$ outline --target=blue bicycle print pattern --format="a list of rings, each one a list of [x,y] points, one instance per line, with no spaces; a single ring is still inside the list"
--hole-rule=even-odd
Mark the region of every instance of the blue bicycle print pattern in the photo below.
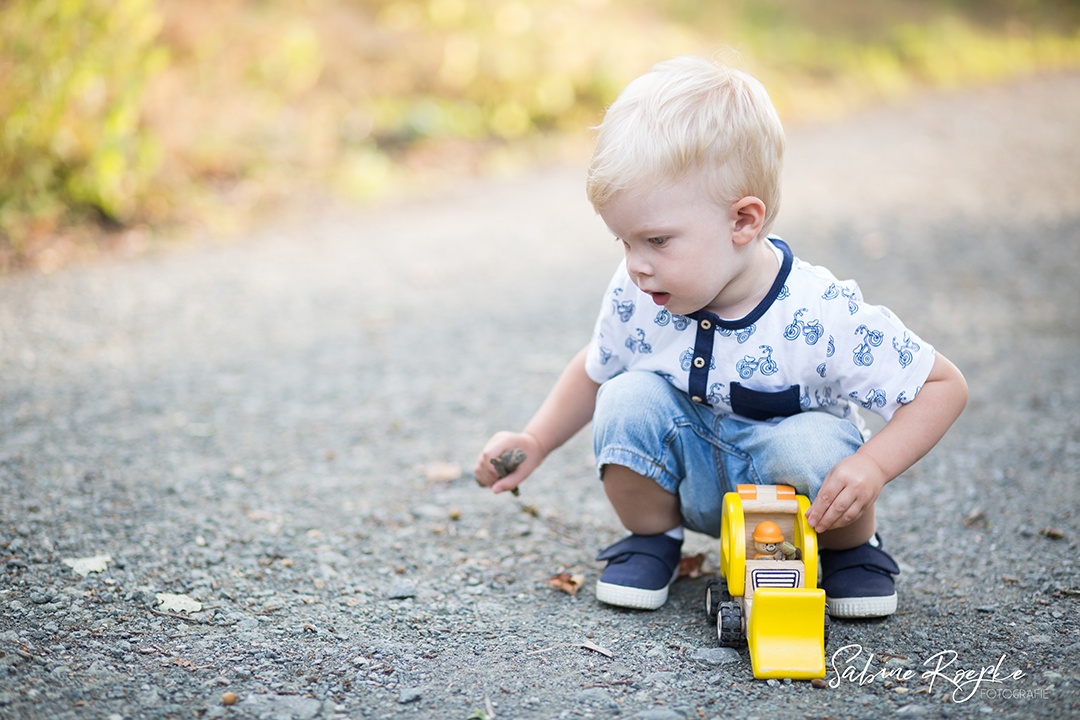
[[[860,401],[858,397],[858,392],[852,392],[848,395],[865,409],[870,410],[874,407],[883,408],[887,403],[887,397],[885,391],[878,389],[872,389],[868,392],[865,400]]]
[[[832,300],[842,296],[847,299],[849,312],[852,315],[856,314],[860,308],[856,300],[856,293],[852,290],[843,286],[839,286],[835,283],[831,283],[829,287],[822,296],[822,299],[828,300]]]
[[[865,325],[860,325],[855,331],[855,335],[864,335],[864,341],[857,346],[853,352],[855,365],[866,367],[872,366],[874,360],[872,353],[872,347],[878,347],[882,344],[884,336],[881,331],[871,330]]]
[[[721,392],[725,384],[717,382],[710,384],[707,397],[708,402],[712,405],[725,405],[730,407],[730,395],[725,395]]]
[[[625,346],[633,353],[644,354],[648,354],[652,352],[652,348],[650,344],[646,342],[644,330],[640,328],[636,329],[637,338],[630,337],[626,339]]]
[[[724,337],[731,337],[733,334],[739,344],[744,344],[756,331],[756,324],[752,324],[747,327],[735,330],[727,328],[716,327],[717,333]]]
[[[690,371],[693,364],[694,354],[694,349],[691,347],[685,350],[680,356],[680,365],[683,371]],[[710,370],[716,370],[715,357],[710,357]]]
[[[748,355],[746,356],[736,364],[736,369],[739,375],[743,379],[750,379],[759,369],[762,375],[768,376],[775,374],[778,370],[778,366],[772,358],[773,347],[766,345],[760,345],[759,347],[764,353],[760,358],[754,358]]]
[[[913,362],[913,352],[919,352],[921,348],[919,344],[912,341],[909,334],[905,332],[903,336],[903,345],[899,344],[895,335],[892,339],[892,343],[894,348],[898,354],[899,363],[902,369],[907,367]]]
[[[613,314],[617,314],[622,322],[629,322],[635,311],[635,303],[631,300],[619,301],[619,296],[623,288],[616,288],[613,292],[612,302],[613,308]]]
[[[906,395],[906,390],[899,393],[896,400],[898,404],[902,405],[906,405],[913,401],[918,394],[922,387],[923,386],[918,386],[915,391],[914,396],[909,400]]]
[[[673,327],[679,331],[685,330],[691,324],[691,319],[683,315],[674,315],[665,308],[660,310],[654,319],[656,325],[663,327],[673,323]]]
[[[795,312],[792,322],[785,329],[784,336],[786,340],[791,341],[797,340],[802,335],[807,345],[814,345],[821,338],[824,333],[824,329],[819,320],[815,320],[808,322],[801,319],[803,314],[807,313],[809,308],[801,308]]]
[[[833,386],[825,386],[814,391],[817,407],[822,407],[822,408],[835,406],[839,403],[838,399],[832,397]]]

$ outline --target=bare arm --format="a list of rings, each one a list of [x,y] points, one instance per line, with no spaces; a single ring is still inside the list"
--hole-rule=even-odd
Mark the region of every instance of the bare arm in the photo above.
[[[474,470],[477,480],[497,493],[514,489],[555,449],[570,439],[591,420],[595,407],[595,400],[599,385],[589,377],[585,370],[586,346],[570,362],[540,407],[521,433],[501,432],[494,435],[487,443],[477,459]],[[526,451],[527,458],[518,469],[500,480],[489,460],[512,447]]]
[[[884,485],[903,473],[933,448],[960,414],[967,403],[968,391],[966,381],[958,369],[944,355],[938,354],[930,374],[913,401],[897,410],[889,422],[854,454],[838,463],[825,479],[807,515],[809,523],[818,532],[849,525],[873,505]]]

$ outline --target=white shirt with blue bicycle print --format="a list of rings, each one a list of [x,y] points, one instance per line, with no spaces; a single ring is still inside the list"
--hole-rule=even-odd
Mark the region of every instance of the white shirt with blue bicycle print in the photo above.
[[[747,317],[730,321],[705,312],[674,316],[635,286],[622,262],[606,290],[585,365],[590,378],[600,383],[629,370],[659,373],[698,403],[718,413],[737,415],[751,421],[772,422],[802,411],[824,411],[848,419],[864,430],[864,423],[855,409],[861,407],[889,420],[898,407],[912,401],[933,368],[935,350],[912,332],[887,308],[866,303],[856,282],[839,280],[827,269],[800,261],[782,240],[770,237],[782,267],[767,297]]]

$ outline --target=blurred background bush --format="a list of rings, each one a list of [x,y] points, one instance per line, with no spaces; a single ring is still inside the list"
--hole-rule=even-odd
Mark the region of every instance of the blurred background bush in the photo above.
[[[0,12],[0,271],[35,265],[45,270],[118,241],[137,247],[166,230],[229,232],[288,202],[332,192],[354,201],[429,186],[466,174],[499,172],[531,162],[582,161],[589,149],[589,130],[624,85],[655,62],[680,53],[737,50],[728,59],[756,74],[770,90],[786,122],[825,118],[929,88],[998,81],[1030,73],[1080,66],[1080,7],[1071,0],[5,0]]]

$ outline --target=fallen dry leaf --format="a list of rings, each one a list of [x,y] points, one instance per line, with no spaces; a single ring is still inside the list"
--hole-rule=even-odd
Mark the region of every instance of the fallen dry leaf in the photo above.
[[[986,518],[985,514],[981,508],[975,506],[968,514],[963,521],[964,527],[971,527],[986,522]]]
[[[93,557],[64,559],[61,561],[79,575],[86,578],[90,572],[99,573],[105,571],[108,563],[113,559],[108,555],[98,555]]]
[[[421,472],[427,481],[432,482],[448,482],[460,478],[463,471],[460,464],[451,462],[433,462],[422,465],[420,468]]]
[[[553,587],[574,596],[583,584],[585,578],[583,574],[571,575],[568,573],[563,573],[551,578],[546,581]]]
[[[686,577],[693,579],[706,573],[702,568],[706,557],[704,553],[700,553],[692,556],[685,556],[681,557],[679,565],[678,578]]]
[[[580,647],[599,653],[609,658],[614,658],[614,654],[609,650],[608,650],[587,640],[580,644]]]
[[[202,604],[198,601],[186,595],[166,593],[157,593],[155,596],[159,603],[159,608],[164,611],[169,612],[182,612],[194,613],[202,611]]]

